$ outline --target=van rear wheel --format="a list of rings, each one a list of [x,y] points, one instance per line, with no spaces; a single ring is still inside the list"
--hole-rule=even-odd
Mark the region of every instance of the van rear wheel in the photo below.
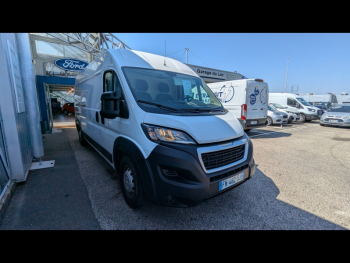
[[[120,183],[124,198],[126,202],[131,208],[135,209],[141,206],[143,199],[143,192],[141,180],[137,169],[135,164],[132,159],[128,156],[124,156],[120,164]]]

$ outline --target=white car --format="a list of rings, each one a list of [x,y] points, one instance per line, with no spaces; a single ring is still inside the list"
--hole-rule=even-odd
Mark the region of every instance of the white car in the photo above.
[[[267,125],[269,126],[273,124],[286,124],[288,121],[288,114],[284,112],[277,110],[269,105],[268,104],[268,108],[267,115],[268,115],[267,120]]]
[[[285,106],[283,106],[277,103],[269,103],[270,106],[275,109],[279,111],[280,111],[284,112],[288,114],[288,123],[291,123],[293,121],[300,121],[300,111],[297,110],[293,108]]]

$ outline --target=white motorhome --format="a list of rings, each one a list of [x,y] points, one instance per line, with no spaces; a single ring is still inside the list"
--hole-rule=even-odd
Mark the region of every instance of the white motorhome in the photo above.
[[[298,95],[291,93],[269,93],[269,102],[272,103],[277,103],[283,106],[289,108],[287,107],[297,108],[300,112],[300,121],[302,122],[306,121],[308,122],[314,120],[320,119],[321,114],[322,116],[322,111],[318,108],[311,105],[304,99]]]
[[[207,84],[208,86],[220,100],[224,107],[234,114],[240,122],[244,130],[248,131],[254,128],[266,126],[267,124],[267,117],[268,95],[269,92],[267,83],[260,79],[244,79],[240,80],[228,81]]]
[[[144,194],[154,204],[182,207],[194,206],[207,199],[233,188],[251,178],[255,170],[252,143],[235,116],[224,108],[218,99],[199,76],[186,65],[176,60],[144,52],[121,49],[109,49],[86,67],[76,78],[75,97],[78,101],[75,105],[76,126],[79,134],[79,140],[82,145],[89,143],[119,174],[122,191],[127,204],[134,209],[141,205]]]

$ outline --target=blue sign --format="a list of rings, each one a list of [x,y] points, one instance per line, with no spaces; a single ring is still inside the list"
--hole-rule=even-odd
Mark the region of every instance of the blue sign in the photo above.
[[[255,94],[251,94],[250,97],[250,104],[253,105],[254,105],[256,101],[256,97]]]
[[[60,68],[64,70],[71,71],[79,71],[85,68],[89,63],[77,59],[69,58],[65,58],[61,59],[56,59],[54,62],[55,65]]]
[[[259,90],[256,88],[255,87],[254,94],[257,96],[259,94]]]

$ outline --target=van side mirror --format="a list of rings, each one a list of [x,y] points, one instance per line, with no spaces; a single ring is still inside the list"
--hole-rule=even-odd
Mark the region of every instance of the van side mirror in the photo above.
[[[100,114],[102,118],[113,119],[117,117],[121,117],[128,118],[129,116],[127,107],[125,102],[121,97],[117,97],[115,92],[111,91],[107,92],[104,92],[101,96],[101,109]]]

